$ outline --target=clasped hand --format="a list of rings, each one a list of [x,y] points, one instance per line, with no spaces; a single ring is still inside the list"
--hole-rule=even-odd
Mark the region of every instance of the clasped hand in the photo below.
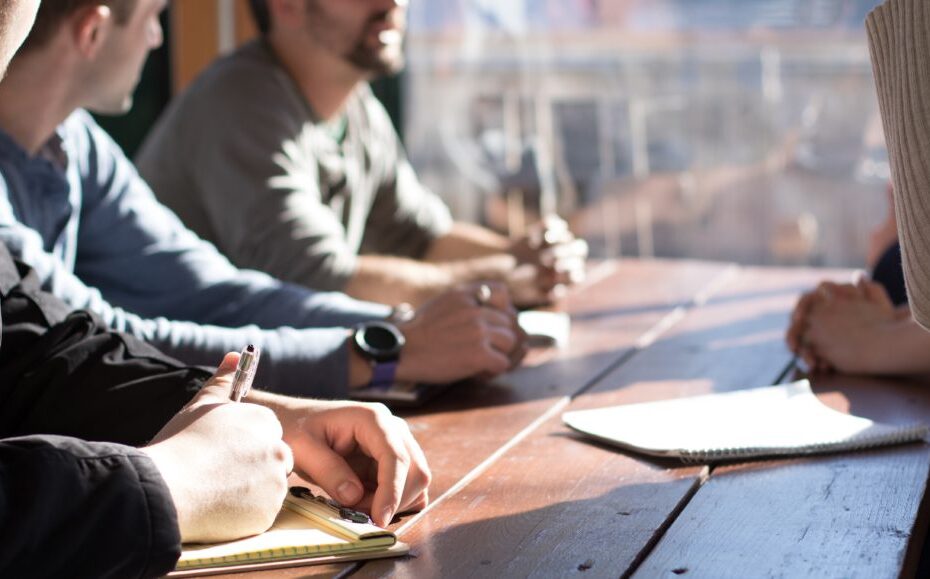
[[[872,358],[878,354],[877,342],[881,341],[881,332],[908,315],[907,310],[897,310],[881,285],[864,277],[853,283],[842,284],[823,281],[816,290],[803,294],[794,309],[786,336],[788,347],[802,359],[812,371],[838,371],[846,373],[868,373],[876,371],[879,365]]]
[[[575,237],[564,220],[554,216],[550,216],[531,227],[527,235],[515,241],[511,248],[511,254],[517,259],[517,266],[508,278],[508,284],[513,295],[514,303],[521,307],[529,307],[551,303],[561,297],[567,287],[583,282],[585,275],[585,263],[588,253],[588,247],[585,241]]]

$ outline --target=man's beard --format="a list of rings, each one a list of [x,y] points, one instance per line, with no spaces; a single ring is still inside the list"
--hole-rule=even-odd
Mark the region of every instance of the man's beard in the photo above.
[[[370,35],[371,27],[383,22],[389,18],[389,12],[381,12],[371,16],[359,35],[356,43],[353,48],[341,57],[367,76],[372,78],[376,77],[397,74],[406,65],[402,46],[395,47],[380,45],[373,49],[366,46],[366,40]],[[320,0],[305,0],[306,4],[305,10],[313,23],[314,28],[322,29],[328,26],[338,26],[326,12],[320,4]]]
[[[401,46],[395,50],[384,47],[380,50],[374,51],[365,46],[363,39],[347,56],[348,61],[360,70],[370,74],[375,77],[394,75],[404,69],[405,59]]]

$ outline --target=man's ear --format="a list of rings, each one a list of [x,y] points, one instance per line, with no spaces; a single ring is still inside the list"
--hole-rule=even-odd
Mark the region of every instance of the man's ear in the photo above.
[[[302,0],[267,0],[268,10],[272,28],[303,28],[306,16],[306,2]]]
[[[79,53],[88,58],[96,57],[103,45],[111,24],[112,14],[108,6],[98,4],[79,10],[72,17],[70,26],[75,45]]]

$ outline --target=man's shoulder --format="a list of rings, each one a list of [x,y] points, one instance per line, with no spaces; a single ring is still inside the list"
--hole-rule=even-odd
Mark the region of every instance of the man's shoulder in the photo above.
[[[269,88],[281,83],[284,72],[280,65],[271,53],[263,40],[253,40],[226,56],[219,58],[213,63],[198,77],[191,84],[180,98],[188,100],[200,100],[206,98],[215,103],[214,97],[222,96],[224,101],[231,99],[242,100],[253,98],[257,94],[264,94],[266,98],[273,95],[267,92]],[[238,94],[245,98],[236,99]]]
[[[156,127],[156,131],[165,139],[175,143],[183,140],[189,142],[243,129],[238,119],[247,118],[251,120],[297,116],[290,91],[287,76],[263,41],[255,40],[213,63],[177,97],[171,102]]]

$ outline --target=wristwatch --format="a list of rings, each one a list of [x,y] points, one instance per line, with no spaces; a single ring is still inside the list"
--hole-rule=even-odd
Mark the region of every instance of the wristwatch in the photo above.
[[[357,325],[352,339],[356,350],[371,363],[373,372],[369,386],[384,387],[393,385],[401,350],[405,344],[405,337],[395,325],[386,321],[372,321]]]

